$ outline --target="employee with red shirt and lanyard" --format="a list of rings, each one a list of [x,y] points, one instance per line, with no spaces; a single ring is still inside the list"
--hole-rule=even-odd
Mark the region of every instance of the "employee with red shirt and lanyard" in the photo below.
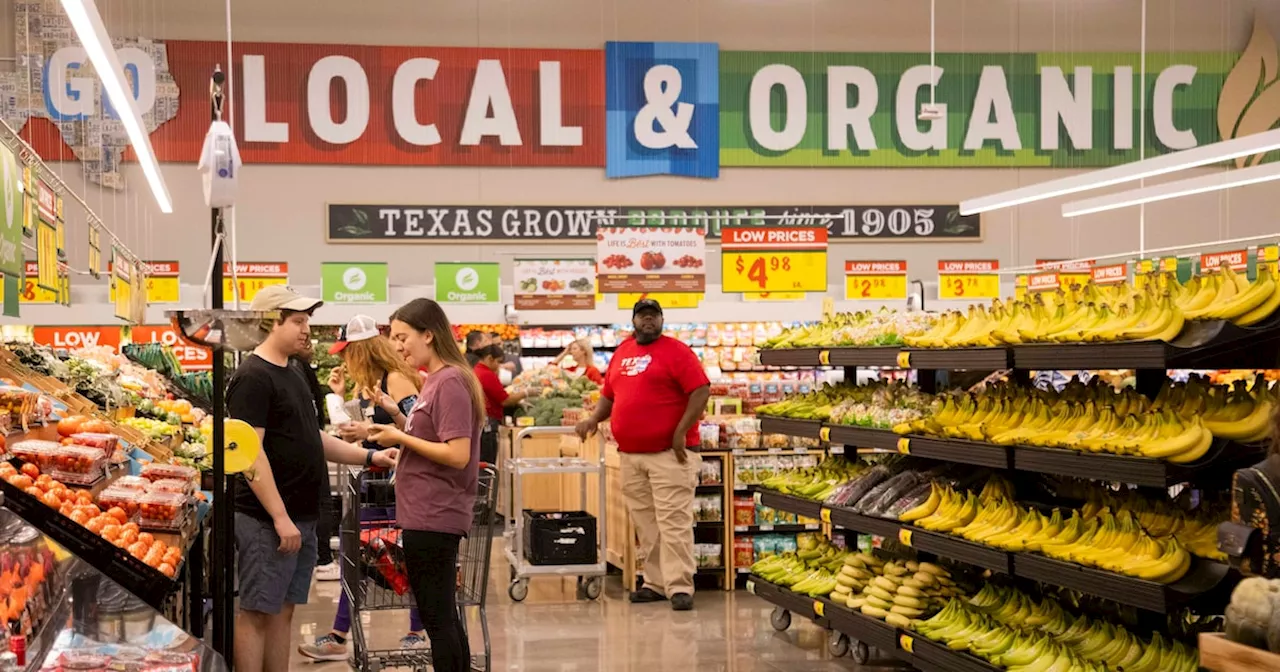
[[[576,425],[577,433],[583,438],[596,431],[599,423],[609,418],[621,458],[623,495],[639,536],[645,567],[645,586],[631,595],[630,600],[636,603],[670,600],[674,611],[693,609],[693,576],[695,572],[693,501],[701,460],[695,449],[699,446],[697,424],[709,398],[709,381],[698,358],[686,344],[662,334],[663,312],[659,302],[644,298],[633,306],[634,337],[623,342],[615,352],[605,377],[601,399],[591,417]]]
[[[470,353],[478,358],[473,368],[485,400],[486,423],[481,436],[480,449],[480,460],[495,465],[497,461],[497,426],[502,422],[505,408],[514,407],[530,395],[525,392],[508,393],[502,385],[496,372],[504,364],[505,352],[500,344],[489,344]]]

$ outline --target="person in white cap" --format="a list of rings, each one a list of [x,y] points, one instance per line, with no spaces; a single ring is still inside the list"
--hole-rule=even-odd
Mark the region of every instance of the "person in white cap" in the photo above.
[[[268,336],[235,370],[227,390],[228,415],[252,425],[262,440],[262,450],[245,480],[236,490],[235,531],[238,555],[239,605],[235,630],[235,669],[244,672],[287,672],[290,647],[278,645],[291,639],[294,605],[306,604],[317,556],[316,527],[322,497],[328,494],[327,460],[345,464],[395,466],[398,449],[372,451],[320,432],[311,390],[298,369],[289,365],[289,358],[304,350],[310,337],[309,317],[323,302],[301,296],[286,286],[268,286],[256,294],[249,309],[273,314]]]

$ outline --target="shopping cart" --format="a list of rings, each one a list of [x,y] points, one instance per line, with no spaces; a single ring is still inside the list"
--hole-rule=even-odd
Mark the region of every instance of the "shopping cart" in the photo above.
[[[351,666],[357,670],[373,672],[388,668],[409,668],[425,671],[431,664],[430,649],[386,649],[370,648],[360,612],[412,609],[415,605],[406,574],[399,530],[395,522],[394,486],[386,473],[350,468],[343,491],[343,514],[340,528],[341,550],[341,584],[351,604]],[[472,528],[459,547],[457,601],[464,628],[467,624],[467,609],[475,607],[483,638],[484,653],[472,655],[472,670],[490,671],[491,647],[485,605],[498,490],[496,472],[488,464],[481,464]]]

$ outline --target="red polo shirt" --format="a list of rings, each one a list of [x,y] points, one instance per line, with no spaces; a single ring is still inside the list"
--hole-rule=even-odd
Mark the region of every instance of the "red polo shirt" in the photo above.
[[[674,433],[686,409],[691,391],[710,383],[700,361],[688,346],[671,337],[661,336],[654,342],[643,346],[630,338],[619,345],[611,360],[601,394],[614,402],[611,417],[612,431],[621,452],[638,453],[655,453],[670,448]],[[686,446],[696,446],[700,443],[696,422],[686,434]]]
[[[485,398],[485,407],[486,415],[490,418],[501,421],[504,414],[503,405],[509,396],[496,373],[482,363],[477,362],[473,368]]]

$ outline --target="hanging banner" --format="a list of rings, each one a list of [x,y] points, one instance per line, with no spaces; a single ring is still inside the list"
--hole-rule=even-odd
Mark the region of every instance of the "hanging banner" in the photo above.
[[[129,340],[134,344],[157,343],[169,346],[185,371],[211,370],[212,366],[212,354],[210,349],[192,344],[184,339],[173,329],[169,326],[157,326],[135,325],[129,329]]]
[[[57,239],[56,229],[54,225],[41,219],[37,225],[36,247],[37,257],[37,282],[40,287],[57,292],[60,286],[59,281]]]
[[[22,291],[24,280],[22,277],[6,275],[0,275],[3,278],[4,288],[2,312],[5,317],[20,318],[20,306]]]
[[[907,296],[907,262],[903,260],[894,261],[845,261],[845,300],[905,300]]]
[[[722,291],[726,293],[747,292],[825,292],[827,287],[827,229],[819,227],[778,227],[754,228],[727,228],[722,230],[721,251]]]
[[[289,281],[288,262],[237,262],[234,282],[232,277],[231,266],[228,261],[224,266],[224,302],[230,308],[238,293],[240,303],[249,303],[263,287],[277,285],[287,285]]]
[[[321,299],[327,303],[342,304],[380,304],[387,303],[389,295],[388,268],[386,262],[323,262],[321,266]]]
[[[1091,270],[1091,279],[1093,284],[1101,286],[1119,284],[1125,282],[1128,278],[1128,263],[1103,266],[1094,266]]]
[[[999,268],[999,260],[939,260],[938,264],[939,284],[939,298],[950,300],[992,299],[999,298],[1000,289],[999,276],[995,273]]]
[[[28,166],[22,168],[23,182],[23,234],[27,237],[34,237],[36,224],[38,220],[37,198],[38,190],[33,170]]]
[[[132,315],[133,289],[133,270],[131,262],[125,260],[113,250],[113,259],[110,265],[111,269],[110,291],[113,297],[114,316],[123,320],[129,320]]]
[[[22,173],[18,165],[17,158],[7,146],[0,145],[0,225],[0,273],[15,276],[22,276],[24,269],[24,256],[22,247],[23,231],[23,196]]]
[[[117,326],[35,326],[32,331],[33,340],[36,344],[48,346],[57,349],[75,350],[81,348],[107,346],[119,351],[121,343],[121,328]]]
[[[497,303],[501,302],[500,287],[500,268],[498,263],[484,262],[436,262],[434,268],[435,300],[442,303]]]
[[[88,262],[90,275],[95,279],[99,278],[101,274],[102,264],[101,241],[101,232],[100,227],[90,224],[88,228],[89,240]]]
[[[172,304],[180,302],[180,285],[179,262],[173,261],[148,261],[147,265],[146,288],[146,303],[151,304]],[[110,300],[114,302],[114,287],[109,293]],[[109,264],[108,271],[112,270]]]
[[[39,286],[38,277],[38,264],[32,260],[24,263],[25,273],[21,283],[20,299],[22,303],[35,304],[53,304],[58,303],[59,296],[57,290],[46,289]]]
[[[580,206],[368,205],[328,204],[327,240],[331,242],[465,242],[593,240],[600,229],[622,227],[699,228],[711,242],[719,243],[725,227],[773,227],[818,226],[825,227],[831,240],[912,242],[973,241],[982,239],[980,215],[960,216],[957,205],[703,206],[636,206],[614,205]]]
[[[596,303],[596,263],[594,259],[516,259],[514,263],[514,307],[519,310],[593,310]]]
[[[640,228],[606,227],[597,232],[597,260],[600,270],[598,277],[600,293],[660,292],[665,293],[702,293],[705,288],[705,237],[698,228]]]

